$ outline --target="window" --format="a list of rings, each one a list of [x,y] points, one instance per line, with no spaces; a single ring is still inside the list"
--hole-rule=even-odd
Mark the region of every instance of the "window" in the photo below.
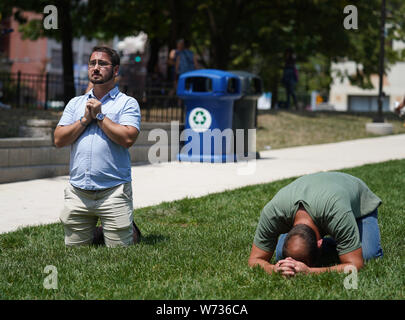
[[[61,49],[52,49],[51,52],[51,68],[54,69],[62,69],[62,53]]]

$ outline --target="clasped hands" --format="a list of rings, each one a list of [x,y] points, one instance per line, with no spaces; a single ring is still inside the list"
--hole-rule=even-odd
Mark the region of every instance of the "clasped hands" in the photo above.
[[[96,119],[96,115],[101,112],[101,107],[102,103],[98,100],[93,98],[91,98],[87,100],[86,105],[84,116],[85,120],[82,122],[85,122],[87,124],[91,122],[92,120]]]
[[[286,257],[288,258],[278,261],[274,266],[274,272],[281,274],[282,276],[289,277],[295,276],[298,273],[310,273],[310,269],[305,263],[295,260],[290,257]]]

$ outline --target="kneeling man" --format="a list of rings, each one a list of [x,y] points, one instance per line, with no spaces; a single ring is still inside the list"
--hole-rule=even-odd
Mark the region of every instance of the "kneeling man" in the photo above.
[[[268,273],[276,272],[286,276],[293,276],[298,273],[319,273],[329,271],[343,271],[346,265],[353,265],[358,269],[362,268],[365,260],[383,256],[380,240],[380,235],[377,218],[377,209],[381,203],[381,199],[373,193],[362,180],[348,174],[337,172],[322,172],[301,177],[281,189],[267,205],[262,210],[253,243],[249,261],[251,267],[259,265]],[[329,267],[320,267],[319,262],[322,255],[331,248],[337,253],[340,263]],[[276,253],[276,265],[269,264],[274,252]]]
[[[88,63],[88,76],[94,87],[85,94],[71,99],[66,107],[54,133],[55,147],[71,146],[70,165],[70,183],[65,190],[65,205],[60,217],[65,233],[65,244],[69,246],[88,245],[94,242],[94,233],[99,218],[103,227],[103,239],[107,247],[127,246],[132,245],[137,237],[134,233],[135,229],[133,222],[133,204],[130,154],[128,150],[136,141],[140,128],[141,115],[138,102],[133,98],[119,91],[114,79],[119,75],[120,57],[116,51],[107,47],[94,47]]]

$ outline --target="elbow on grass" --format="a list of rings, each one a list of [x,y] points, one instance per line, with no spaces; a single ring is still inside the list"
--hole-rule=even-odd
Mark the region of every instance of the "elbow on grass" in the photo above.
[[[258,261],[255,259],[249,259],[248,262],[248,266],[251,268],[253,268],[259,265]]]
[[[359,262],[355,264],[354,264],[357,270],[359,270],[363,268],[364,266],[364,262],[362,261],[360,262]]]

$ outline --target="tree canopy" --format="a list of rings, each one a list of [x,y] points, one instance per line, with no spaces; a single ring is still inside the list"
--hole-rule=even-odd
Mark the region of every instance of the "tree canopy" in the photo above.
[[[357,70],[355,75],[340,74],[344,77],[349,77],[353,84],[366,88],[371,86],[370,76],[378,72],[380,14],[381,0],[275,0],[271,1],[261,0],[252,1],[236,0],[106,0],[102,1],[90,0],[1,0],[0,11],[3,16],[11,15],[13,7],[17,9],[14,14],[15,18],[22,23],[21,30],[24,35],[33,39],[44,36],[54,38],[62,42],[65,79],[70,79],[73,74],[72,50],[71,43],[73,38],[82,36],[105,40],[118,36],[122,37],[134,34],[141,30],[147,33],[151,47],[151,52],[148,70],[153,70],[159,48],[166,45],[173,49],[176,39],[183,38],[190,40],[193,49],[198,53],[208,50],[210,59],[201,61],[205,67],[224,69],[242,69],[259,73],[262,77],[267,88],[276,93],[283,64],[283,55],[287,48],[293,49],[297,57],[297,63],[310,72],[329,80],[321,85],[329,86],[330,78],[330,63],[349,59],[356,62]],[[401,0],[387,0],[387,29],[386,66],[404,58],[405,51],[392,50],[393,40],[405,41],[404,29],[405,3]],[[32,11],[43,14],[43,8],[51,3],[58,8],[59,29],[55,30],[45,30],[39,20],[26,22],[21,11]],[[356,6],[358,18],[357,29],[345,29],[344,20],[347,15],[343,9],[349,5]]]

